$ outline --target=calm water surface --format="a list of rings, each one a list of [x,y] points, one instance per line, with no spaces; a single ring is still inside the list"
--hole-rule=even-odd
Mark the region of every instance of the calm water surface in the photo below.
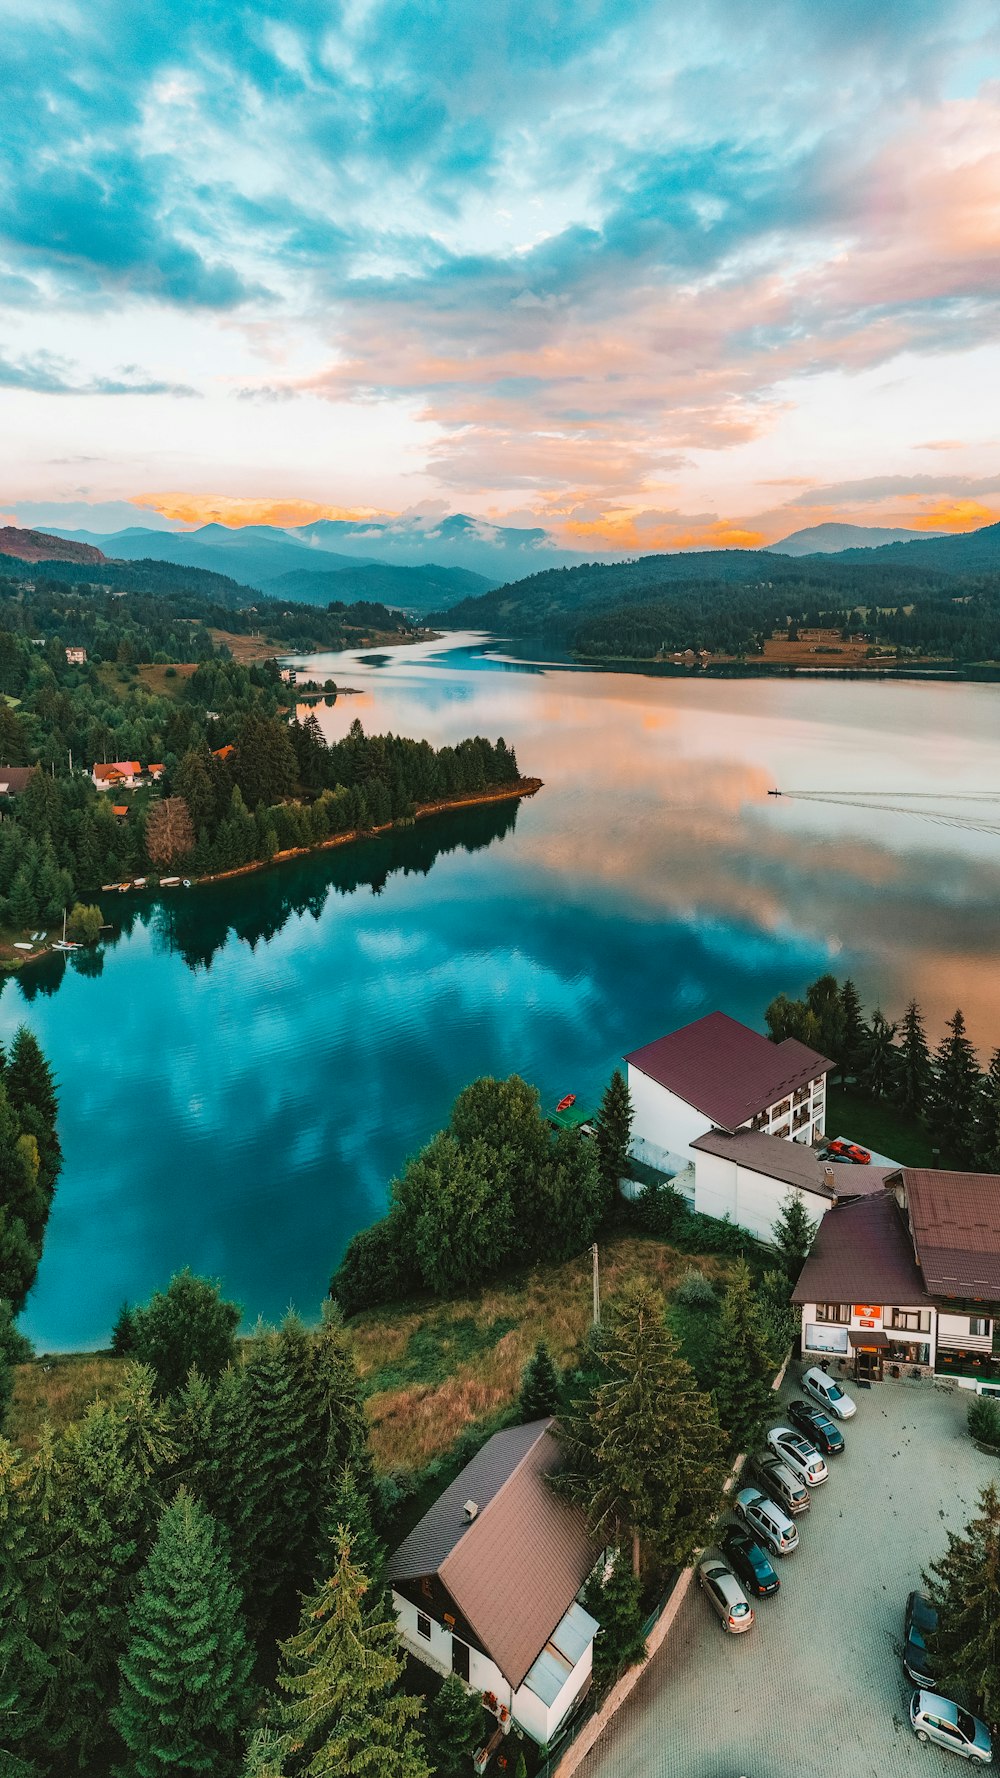
[[[1,993],[0,1037],[26,1018],[52,1057],[61,1085],[65,1166],[25,1327],[41,1350],[103,1344],[121,1300],[142,1300],[183,1263],[220,1278],[250,1318],[278,1316],[290,1302],[313,1316],[347,1237],[382,1211],[391,1174],[443,1121],[455,1093],[476,1074],[520,1071],[551,1103],[570,1090],[589,1100],[622,1053],[717,1005],[757,1025],[773,993],[798,990],[825,966],[852,973],[892,1013],[915,991],[936,1024],[960,1002],[984,1051],[1000,1043],[1000,803],[957,800],[997,788],[998,691],[969,685],[755,681],[701,682],[551,668],[508,660],[473,637],[378,654],[320,657],[319,670],[360,691],[317,711],[327,735],[340,735],[357,715],[367,726],[449,742],[470,733],[503,734],[546,787],[531,801],[441,817],[408,831],[196,891],[109,900],[108,915],[122,928],[99,959],[49,960]],[[828,800],[769,799],[773,787],[826,792]],[[876,793],[889,807],[875,810],[848,799]]]

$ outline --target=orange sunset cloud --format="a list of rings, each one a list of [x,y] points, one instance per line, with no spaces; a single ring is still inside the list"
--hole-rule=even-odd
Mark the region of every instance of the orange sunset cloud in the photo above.
[[[132,504],[155,511],[166,517],[195,525],[216,522],[235,527],[250,525],[296,526],[322,519],[350,521],[360,521],[374,517],[376,508],[346,508],[294,498],[246,498],[182,492],[147,493],[132,496]]]

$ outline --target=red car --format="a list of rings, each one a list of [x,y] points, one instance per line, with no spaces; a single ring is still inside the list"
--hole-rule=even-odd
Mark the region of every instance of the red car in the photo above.
[[[828,1158],[835,1159],[861,1165],[867,1165],[871,1163],[871,1153],[857,1144],[848,1142],[842,1139],[835,1139],[827,1144],[826,1154]]]

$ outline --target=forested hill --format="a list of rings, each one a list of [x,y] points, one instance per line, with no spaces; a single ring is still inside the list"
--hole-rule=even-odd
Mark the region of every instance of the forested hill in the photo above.
[[[773,633],[795,625],[825,627],[864,637],[873,649],[882,645],[948,660],[979,662],[1000,659],[1000,574],[953,573],[908,558],[909,544],[848,555],[789,558],[752,550],[652,556],[620,564],[548,570],[432,615],[431,622],[515,636],[545,636],[589,657],[648,659],[687,649],[725,655],[760,656]],[[941,546],[965,540],[939,539]]]

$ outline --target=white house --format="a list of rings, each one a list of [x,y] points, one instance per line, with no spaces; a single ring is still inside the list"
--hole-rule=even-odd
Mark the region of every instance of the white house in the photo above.
[[[717,1218],[726,1216],[765,1242],[772,1240],[776,1222],[790,1191],[798,1197],[811,1220],[818,1222],[837,1202],[881,1191],[891,1168],[823,1163],[813,1148],[753,1129],[742,1129],[733,1134],[715,1128],[695,1138],[691,1145],[695,1155],[695,1210]]]
[[[128,789],[135,788],[143,770],[138,760],[95,763],[92,770],[92,779],[97,790]]]
[[[664,1173],[675,1173],[695,1162],[694,1141],[709,1123],[729,1133],[748,1128],[807,1144],[822,1136],[825,1126],[826,1075],[834,1063],[792,1038],[776,1044],[722,1012],[714,1012],[626,1056],[628,1083],[634,1109],[632,1153]]]
[[[884,1188],[871,1197],[840,1205],[823,1220],[792,1296],[802,1313],[802,1357],[825,1361],[838,1360],[864,1381],[880,1381],[887,1367],[911,1373],[950,1375],[968,1386],[1000,1384],[1000,1176],[902,1168],[887,1171]]]
[[[556,1494],[547,1480],[559,1463],[559,1448],[548,1419],[496,1433],[437,1501],[390,1558],[388,1572],[401,1637],[411,1655],[442,1674],[456,1673],[496,1716],[502,1730],[516,1723],[539,1744],[548,1743],[591,1683],[593,1641],[599,1627],[577,1598],[600,1553],[590,1541],[582,1511]]]

